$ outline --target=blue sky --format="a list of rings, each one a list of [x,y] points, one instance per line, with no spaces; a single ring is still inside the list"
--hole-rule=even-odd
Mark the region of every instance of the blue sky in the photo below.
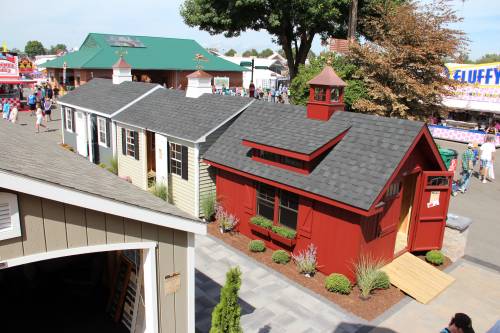
[[[278,50],[278,46],[272,43],[270,35],[265,32],[245,32],[238,38],[227,39],[221,35],[213,36],[185,25],[179,13],[179,8],[183,0],[144,0],[140,1],[108,0],[63,1],[46,0],[42,1],[24,0],[21,11],[16,15],[10,15],[17,10],[15,4],[9,15],[3,15],[0,33],[0,41],[6,41],[9,48],[16,47],[22,49],[28,40],[40,40],[46,47],[61,42],[71,47],[79,47],[88,32],[163,36],[194,39],[206,47],[216,47],[223,52],[233,48],[240,52],[250,48],[262,49],[268,47]],[[471,42],[469,47],[471,58],[474,59],[486,53],[500,53],[500,0],[452,0],[453,4],[464,20],[458,27],[466,32]],[[314,52],[319,52],[322,48],[317,36],[313,46]],[[30,17],[26,8],[32,8]]]

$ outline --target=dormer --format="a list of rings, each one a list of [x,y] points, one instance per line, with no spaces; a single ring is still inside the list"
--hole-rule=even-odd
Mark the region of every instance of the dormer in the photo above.
[[[310,88],[310,96],[307,105],[307,118],[328,121],[333,113],[336,111],[343,111],[345,107],[344,101],[344,89],[346,84],[335,72],[332,67],[327,65],[319,75],[308,81]]]

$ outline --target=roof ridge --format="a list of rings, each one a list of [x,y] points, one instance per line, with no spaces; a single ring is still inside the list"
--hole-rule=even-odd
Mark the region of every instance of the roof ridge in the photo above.
[[[89,35],[93,35],[110,36],[119,36],[138,37],[152,38],[165,39],[184,40],[196,41],[194,39],[188,38],[165,37],[159,36],[138,35],[128,34],[123,34],[103,33],[95,32],[91,32],[87,34]]]

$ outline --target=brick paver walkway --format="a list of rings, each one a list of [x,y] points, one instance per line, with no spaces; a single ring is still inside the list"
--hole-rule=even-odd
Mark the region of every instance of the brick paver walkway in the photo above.
[[[229,268],[238,265],[242,271],[242,284],[240,292],[240,302],[242,310],[241,322],[244,332],[328,332],[345,333],[357,331],[362,324],[361,320],[343,312],[334,305],[310,294],[299,286],[284,279],[284,277],[224,244],[210,236],[196,236],[196,327],[198,332],[208,332],[210,327],[212,309],[218,303],[221,287],[225,282],[225,274]]]

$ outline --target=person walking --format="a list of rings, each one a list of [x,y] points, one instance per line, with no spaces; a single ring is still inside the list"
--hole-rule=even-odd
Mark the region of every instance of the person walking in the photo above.
[[[35,114],[36,106],[36,97],[33,91],[28,97],[28,105],[31,112],[31,116],[33,116]]]
[[[40,126],[46,128],[45,124],[44,126],[43,123],[43,113],[41,108],[39,107],[38,106],[36,113],[36,117],[35,128],[37,133],[39,133],[40,129]]]
[[[15,123],[17,122],[18,114],[18,109],[15,105],[10,114],[9,121],[13,122],[11,123]]]
[[[51,113],[52,103],[51,99],[47,98],[44,102],[43,107],[45,118],[46,124],[48,121],[52,121],[51,117]],[[49,120],[46,119],[48,118]]]
[[[474,329],[472,327],[472,323],[471,318],[467,315],[463,313],[456,313],[449,323],[448,327],[440,331],[440,333],[475,333]]]
[[[56,100],[58,99],[59,95],[60,88],[59,90],[58,86],[55,86],[53,90],[54,98]]]
[[[486,183],[487,178],[490,178],[490,171],[493,167],[495,148],[494,142],[495,138],[494,136],[486,136],[486,142],[481,145],[480,150],[480,164],[482,180],[482,183]]]
[[[8,100],[6,100],[3,105],[3,110],[2,108],[3,114],[3,119],[9,119],[10,111],[10,104]]]
[[[462,155],[461,163],[462,169],[461,175],[462,175],[460,190],[463,194],[464,193],[469,189],[470,185],[470,180],[473,170],[474,153],[473,148],[473,143],[468,143],[467,148]]]
[[[47,86],[46,92],[47,98],[52,100],[53,96],[53,90],[50,85],[49,83]]]

